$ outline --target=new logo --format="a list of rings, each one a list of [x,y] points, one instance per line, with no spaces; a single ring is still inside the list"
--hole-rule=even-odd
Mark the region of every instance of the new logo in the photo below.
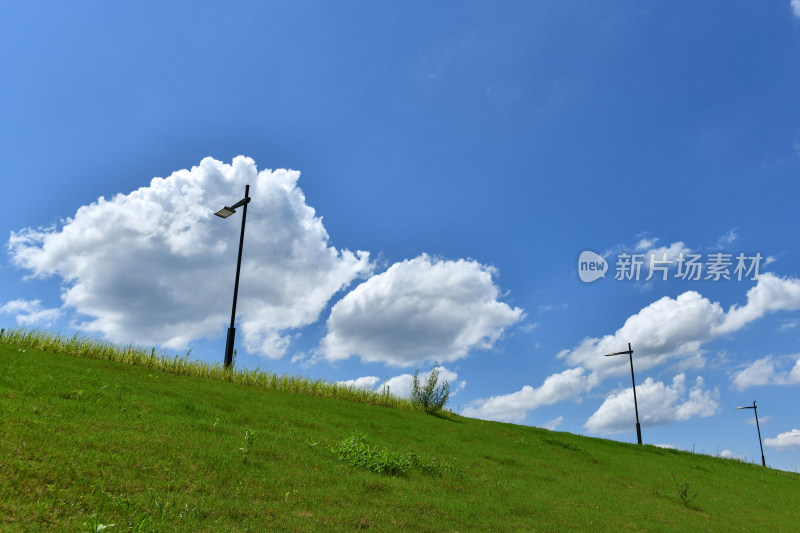
[[[586,283],[592,282],[600,278],[605,276],[608,266],[606,260],[598,254],[590,250],[586,250],[581,253],[578,260],[578,273],[581,280]]]

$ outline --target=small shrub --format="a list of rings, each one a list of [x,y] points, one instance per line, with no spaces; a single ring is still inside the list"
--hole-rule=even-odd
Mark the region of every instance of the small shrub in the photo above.
[[[697,497],[698,493],[692,491],[692,487],[690,482],[685,480],[679,481],[675,478],[674,474],[670,474],[673,484],[673,490],[676,497],[686,506],[690,506]]]
[[[412,404],[428,413],[433,413],[442,409],[449,399],[449,383],[445,380],[442,384],[437,386],[439,374],[439,364],[435,363],[424,385],[420,387],[419,374],[418,368],[413,377],[411,395],[411,400]]]

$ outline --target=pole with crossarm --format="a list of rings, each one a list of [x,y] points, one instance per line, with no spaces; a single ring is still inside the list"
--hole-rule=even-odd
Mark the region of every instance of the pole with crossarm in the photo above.
[[[220,217],[226,218],[235,213],[236,208],[243,207],[241,228],[236,272],[230,326],[228,330],[224,360],[224,369],[230,369],[233,362],[233,357],[235,333],[235,319],[242,255],[247,209],[247,204],[252,200],[249,196],[249,190],[250,186],[246,185],[244,198],[232,206],[225,206],[214,214]]]
[[[736,409],[752,409],[754,410],[760,447],[761,451],[762,462],[762,466],[766,467],[764,455],[762,442],[761,440],[760,429],[757,414],[757,410],[756,401],[753,401],[753,406],[736,407]]]
[[[636,426],[637,438],[638,444],[642,445],[642,440],[641,431],[638,412],[638,405],[635,386],[635,381],[633,365],[632,358],[633,351],[630,343],[628,343],[628,350],[624,351],[607,354],[604,355],[607,357],[625,354],[629,354],[630,365],[632,378],[633,388],[634,401],[636,420]]]

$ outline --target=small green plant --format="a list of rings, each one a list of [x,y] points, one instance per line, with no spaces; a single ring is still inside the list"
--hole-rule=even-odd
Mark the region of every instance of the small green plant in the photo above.
[[[382,386],[379,390],[383,401],[384,401],[387,405],[390,400],[390,388],[388,384],[388,377],[386,377]]]
[[[369,444],[363,435],[357,434],[341,441],[328,449],[337,455],[339,459],[356,466],[364,468],[380,474],[397,475],[403,475],[413,468],[427,475],[437,475],[441,476],[443,467],[451,471],[450,466],[437,463],[435,459],[429,463],[425,463],[413,452],[405,454],[384,449],[378,449]]]
[[[249,429],[245,429],[244,443],[242,447],[239,448],[242,454],[243,461],[248,455],[255,438],[255,432]]]
[[[437,361],[432,369],[424,385],[420,386],[419,373],[419,369],[416,370],[413,377],[411,395],[411,402],[417,407],[428,413],[433,413],[442,409],[449,399],[449,383],[445,380],[442,384],[438,385],[439,369],[439,365]]]
[[[330,451],[337,454],[338,458],[355,466],[359,466],[380,474],[399,475],[405,474],[411,464],[410,458],[388,450],[375,448],[367,443],[364,435],[355,435],[341,441],[334,446],[330,447]]]
[[[138,524],[135,529],[136,533],[141,533],[146,530],[144,530],[145,525],[149,518],[145,515]]]
[[[89,522],[86,523],[87,531],[91,533],[98,533],[106,529],[113,528],[116,524],[102,524],[96,517],[92,517]]]
[[[698,493],[693,491],[691,483],[686,480],[678,481],[672,473],[670,474],[673,484],[673,490],[676,497],[686,506],[690,506],[697,497]]]
[[[434,457],[431,462],[427,463],[422,462],[420,458],[412,451],[409,455],[409,458],[411,467],[419,471],[424,474],[431,476],[442,476],[443,471],[453,472],[453,467],[446,463],[438,463]]]
[[[572,451],[581,451],[580,447],[572,443],[565,442],[555,439],[547,438],[543,438],[542,441],[546,443],[551,445],[556,446]]]

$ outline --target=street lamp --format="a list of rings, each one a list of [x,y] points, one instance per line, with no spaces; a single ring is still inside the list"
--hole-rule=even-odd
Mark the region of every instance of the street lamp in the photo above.
[[[216,215],[222,218],[226,218],[230,216],[235,213],[234,209],[226,206],[215,212],[215,216]]]
[[[245,194],[244,198],[232,206],[226,206],[214,213],[221,218],[226,218],[235,213],[237,208],[243,207],[243,211],[236,272],[231,319],[230,326],[228,330],[225,353],[224,364],[224,368],[228,369],[232,366],[235,331],[235,318],[242,254],[243,242],[247,209],[247,205],[251,199],[249,196],[249,185],[246,185]]]
[[[762,460],[762,466],[766,467],[764,455],[763,448],[761,440],[760,429],[758,421],[756,401],[753,401],[753,405],[751,406],[736,407],[736,409],[752,409],[754,410],[757,427],[758,434]]]
[[[636,428],[638,444],[642,444],[641,430],[640,427],[638,411],[638,406],[635,387],[635,382],[633,366],[632,359],[632,355],[633,351],[629,342],[628,345],[628,350],[604,355],[607,357],[624,354],[629,354],[632,379],[633,387],[634,401],[636,418]]]

